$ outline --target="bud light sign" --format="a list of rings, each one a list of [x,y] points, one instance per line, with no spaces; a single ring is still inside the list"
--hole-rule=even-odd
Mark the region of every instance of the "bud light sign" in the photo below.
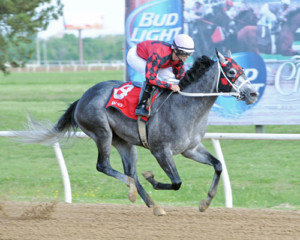
[[[183,32],[183,19],[182,15],[183,11],[182,0],[139,0],[141,1],[126,0],[126,19],[125,23],[126,41],[126,55],[130,48],[134,47],[138,43],[147,40],[157,40],[172,43],[174,37]],[[137,72],[127,64],[126,73],[126,81],[132,81],[137,86],[141,86],[145,79],[143,75]]]
[[[250,82],[256,89],[259,93],[258,99],[256,103],[251,105],[246,105],[243,101],[239,102],[235,99],[231,97],[218,97],[216,102],[212,109],[212,112],[221,117],[226,118],[233,118],[238,119],[243,113],[252,108],[257,104],[258,104],[260,100],[263,95],[266,85],[266,69],[265,64],[263,60],[260,56],[253,52],[243,52],[241,53],[237,53],[232,56],[240,66],[243,66],[245,74]]]
[[[145,3],[138,6],[134,9],[127,15],[126,24],[126,38],[127,44],[129,48],[134,46],[139,42],[146,40],[156,40],[165,41],[171,43],[176,35],[182,32],[183,19],[182,18],[182,0],[153,0],[151,1],[140,1]]]

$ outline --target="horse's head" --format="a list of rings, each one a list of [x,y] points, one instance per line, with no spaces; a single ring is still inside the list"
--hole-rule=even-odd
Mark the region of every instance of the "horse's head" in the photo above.
[[[258,97],[258,93],[253,87],[247,78],[243,70],[232,57],[230,51],[228,51],[228,57],[224,57],[221,53],[216,50],[218,58],[219,69],[220,73],[219,80],[217,86],[217,92],[230,92],[236,94],[237,99],[245,101],[246,104],[252,104],[256,102]]]
[[[234,20],[237,24],[241,24],[242,26],[251,25],[256,25],[258,20],[258,18],[253,9],[251,8],[248,9],[240,11],[234,19]]]
[[[208,14],[211,16],[208,16],[210,21],[214,23],[216,25],[227,28],[231,20],[229,16],[228,16],[224,10],[224,8],[220,5],[216,5],[212,7],[213,11],[213,14]]]

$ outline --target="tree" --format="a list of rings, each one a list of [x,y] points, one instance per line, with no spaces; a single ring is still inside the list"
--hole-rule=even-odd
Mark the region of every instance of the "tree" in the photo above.
[[[124,57],[124,43],[125,39],[124,35],[110,35],[106,36],[100,36],[96,38],[83,38],[84,60],[90,61],[93,60],[103,61],[112,60],[122,60]],[[78,37],[72,34],[63,34],[65,35],[61,38],[52,37],[47,40],[47,59],[50,61],[59,61],[72,60],[76,61],[79,59],[78,52]],[[34,61],[34,58],[30,59]]]
[[[28,49],[26,45],[33,42],[38,31],[45,30],[51,20],[56,19],[62,14],[63,4],[62,6],[61,0],[18,0],[1,0],[0,3],[0,71],[7,73],[8,64],[14,67],[24,66],[27,60],[30,59],[34,49]],[[13,51],[9,50],[13,48]]]

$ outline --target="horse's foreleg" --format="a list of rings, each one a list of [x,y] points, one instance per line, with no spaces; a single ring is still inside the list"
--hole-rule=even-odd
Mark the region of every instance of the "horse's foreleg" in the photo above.
[[[142,174],[147,181],[152,185],[155,190],[179,190],[180,186],[181,186],[181,182],[179,183],[175,183],[171,184],[167,183],[163,183],[159,182],[154,179],[154,175],[152,171],[146,171],[142,173]]]
[[[159,190],[177,190],[180,188],[181,184],[181,180],[178,174],[175,163],[171,154],[167,154],[164,152],[161,152],[153,154],[156,158],[162,169],[163,169],[170,179],[172,183],[162,183],[158,182],[154,179],[154,175],[151,171],[143,172],[143,176],[145,177],[148,182],[150,182],[154,189]],[[158,206],[154,204],[154,214],[157,215],[164,215],[165,211]]]
[[[165,152],[155,153],[154,155],[156,158],[162,169],[163,169],[170,179],[172,183],[163,183],[159,182],[154,179],[154,174],[150,171],[143,172],[143,175],[148,182],[150,182],[154,189],[159,190],[179,190],[180,187],[182,183],[177,170],[175,163],[171,154],[166,154]]]
[[[200,163],[207,164],[213,166],[215,171],[212,183],[210,188],[208,194],[207,198],[202,200],[199,205],[199,209],[202,213],[203,212],[209,207],[213,198],[215,197],[221,173],[222,173],[222,166],[221,162],[211,155],[202,144],[199,144],[196,148],[187,150],[183,153],[182,152],[183,156],[190,158]]]
[[[282,56],[287,56],[300,55],[300,51],[297,51],[291,48],[288,49],[288,48],[284,49],[280,49],[279,48],[278,53],[284,55]]]

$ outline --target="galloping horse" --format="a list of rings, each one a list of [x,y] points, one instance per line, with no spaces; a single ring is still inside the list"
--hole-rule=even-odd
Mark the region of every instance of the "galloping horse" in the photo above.
[[[172,183],[162,183],[155,180],[152,171],[144,172],[143,176],[152,184],[154,189],[167,190],[178,190],[182,184],[173,159],[173,155],[181,154],[200,163],[211,165],[215,171],[213,179],[207,198],[201,201],[199,207],[199,211],[206,211],[216,193],[222,168],[221,162],[210,154],[201,142],[205,134],[209,112],[217,97],[215,92],[227,92],[248,104],[256,102],[258,95],[247,79],[242,69],[230,56],[225,58],[221,53],[217,52],[219,61],[214,61],[205,56],[197,59],[190,70],[186,72],[185,76],[180,82],[181,94],[176,93],[170,94],[170,90],[164,90],[159,98],[155,100],[152,106],[152,112],[157,112],[149,118],[147,122],[148,139],[149,149],[170,179]],[[51,144],[60,140],[73,129],[79,128],[96,142],[98,150],[98,158],[96,167],[98,171],[116,178],[129,186],[128,199],[135,203],[138,193],[148,207],[152,207],[155,215],[164,215],[165,211],[157,205],[154,202],[141,185],[138,178],[136,169],[137,159],[137,153],[136,146],[142,146],[136,122],[124,116],[117,110],[113,108],[106,108],[106,104],[114,88],[120,87],[125,82],[113,80],[99,83],[87,90],[80,99],[71,104],[65,112],[55,124],[49,128],[39,123],[29,122],[30,135],[19,135],[25,142]],[[124,174],[112,168],[110,164],[110,153],[112,145],[117,149],[122,159]],[[195,92],[208,93],[210,95],[202,97],[189,97],[181,95]]]
[[[239,46],[237,36],[239,31],[246,26],[256,26],[258,19],[253,9],[251,8],[240,11],[236,16],[235,16],[233,20],[235,24],[232,28],[234,29],[234,33],[229,35],[226,40],[225,42],[225,46],[233,52],[239,52]]]
[[[300,52],[292,49],[292,47],[294,40],[294,36],[296,31],[300,26],[300,7],[290,11],[286,16],[287,22],[282,23],[281,30],[278,35],[276,43],[277,54],[281,54],[287,56],[300,54]],[[250,51],[255,52],[259,54],[261,52],[269,54],[271,53],[271,46],[261,47],[258,45],[257,40],[258,29],[257,26],[247,26],[243,28],[238,32],[238,38],[237,36],[239,47],[239,51]]]

